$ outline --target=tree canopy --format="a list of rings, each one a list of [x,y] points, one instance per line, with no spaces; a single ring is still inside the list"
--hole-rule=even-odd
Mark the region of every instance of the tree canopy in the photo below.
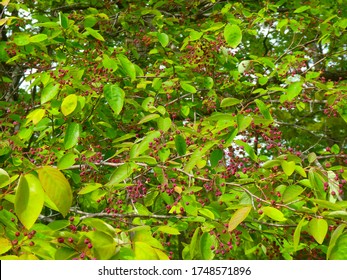
[[[274,1],[171,0],[153,1],[113,0],[49,1],[1,0],[0,5],[0,240],[0,259],[296,259],[347,259],[347,203],[345,199],[347,172],[346,138],[347,134],[347,6],[346,0]]]

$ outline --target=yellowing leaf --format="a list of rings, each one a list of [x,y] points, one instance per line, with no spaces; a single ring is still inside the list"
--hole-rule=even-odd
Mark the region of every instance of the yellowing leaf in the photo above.
[[[15,203],[14,203],[16,215],[24,226],[29,229],[33,226],[41,212],[44,202],[44,194],[43,189],[39,180],[35,175],[31,174],[27,174],[20,177],[17,190],[15,196]]]
[[[138,260],[158,260],[158,255],[153,247],[144,242],[139,241],[135,241],[137,242],[134,242],[134,247],[135,259]]]
[[[12,248],[12,244],[11,244],[10,240],[9,240],[5,238],[0,237],[0,255],[1,255],[7,252]]]
[[[46,111],[43,109],[35,109],[34,111],[30,112],[27,116],[27,118],[26,116],[28,122],[32,121],[34,125],[35,125],[41,121],[41,120],[44,116]]]
[[[234,230],[248,215],[251,209],[251,206],[248,206],[241,208],[236,211],[230,219],[229,222],[228,227],[228,231],[230,232]]]
[[[51,201],[56,207],[60,213],[65,217],[68,213],[72,203],[72,191],[70,185],[68,181],[65,177],[62,172],[55,168],[49,166],[45,166],[38,169],[39,179],[44,190],[47,195]]]
[[[10,0],[2,0],[1,3],[1,5],[6,6],[9,4]]]
[[[73,94],[69,94],[71,95],[66,96],[63,101],[61,105],[61,110],[65,117],[66,116],[70,114],[76,109],[78,101],[77,95]]]

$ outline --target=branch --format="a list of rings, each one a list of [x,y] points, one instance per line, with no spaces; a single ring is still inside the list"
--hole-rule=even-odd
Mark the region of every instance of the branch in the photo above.
[[[124,218],[137,218],[135,217],[144,218],[167,219],[174,218],[180,219],[191,218],[187,216],[177,215],[163,215],[151,214],[147,215],[132,213],[118,214],[120,213],[110,213],[110,214],[102,212],[103,213],[90,213],[79,210],[72,208],[71,207],[70,212],[72,212],[81,215],[80,220],[83,220],[87,218],[96,218],[94,217],[101,218],[105,218],[111,220],[116,220]]]

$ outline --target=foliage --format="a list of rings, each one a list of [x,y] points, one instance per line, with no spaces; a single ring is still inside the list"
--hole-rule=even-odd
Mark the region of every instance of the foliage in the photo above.
[[[346,162],[347,110],[346,82],[347,6],[344,0],[276,1],[165,0],[159,1],[106,0],[56,1],[14,1],[3,0],[0,5],[1,40],[0,45],[0,189],[0,251],[1,259],[325,259],[346,259],[346,238],[347,203],[344,199],[347,176]]]

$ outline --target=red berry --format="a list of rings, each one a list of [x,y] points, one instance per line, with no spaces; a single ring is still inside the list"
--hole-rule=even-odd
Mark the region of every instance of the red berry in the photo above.
[[[56,240],[60,243],[64,243],[64,238],[62,237],[60,237]]]

